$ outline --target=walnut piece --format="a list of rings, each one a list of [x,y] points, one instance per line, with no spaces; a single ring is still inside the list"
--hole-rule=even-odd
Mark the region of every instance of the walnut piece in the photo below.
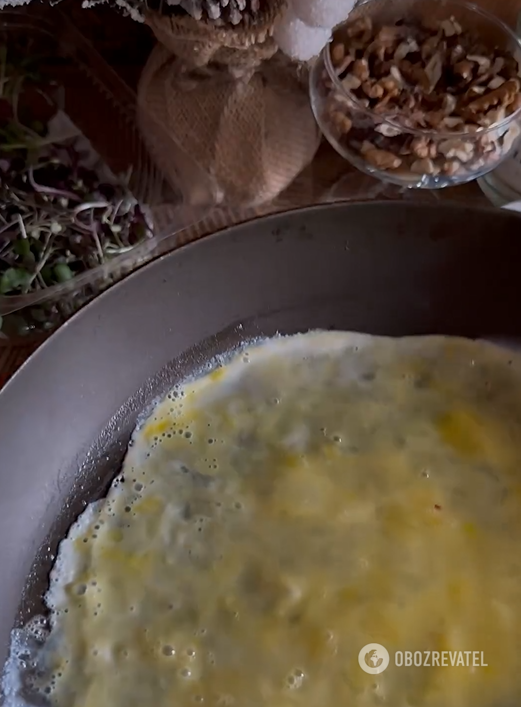
[[[402,60],[409,54],[419,51],[419,45],[414,37],[409,37],[400,43],[395,51],[393,59],[395,63],[397,64]]]
[[[470,119],[474,118],[480,114],[486,113],[492,107],[499,105],[505,107],[509,105],[519,94],[520,84],[517,79],[510,79],[497,88],[470,102],[467,106],[465,112],[466,116]]]
[[[458,75],[462,77],[463,79],[467,80],[472,77],[474,68],[473,63],[465,59],[455,64],[454,68],[454,72]]]
[[[372,20],[366,15],[352,23],[348,23],[346,30],[347,37],[352,40],[357,40],[357,43],[361,44],[362,46],[366,44],[371,40],[373,29]]]
[[[444,20],[440,23],[440,27],[444,34],[448,38],[462,34],[463,30],[460,24],[456,21],[454,17],[450,17],[449,19]]]
[[[362,88],[364,92],[369,98],[376,99],[383,97],[385,91],[383,87],[378,83],[374,83],[370,81],[363,81]]]
[[[441,121],[440,125],[440,129],[444,131],[451,131],[463,128],[464,124],[463,118],[454,116],[447,116]]]
[[[343,61],[345,57],[346,49],[344,44],[338,42],[333,45],[331,49],[331,57],[333,66],[338,67]]]
[[[335,110],[330,113],[330,118],[331,122],[338,132],[345,135],[351,130],[352,126],[352,120],[344,113],[338,110]]]
[[[417,137],[412,140],[411,144],[411,148],[412,154],[421,159],[429,158],[432,159],[436,158],[438,152],[436,144],[428,139],[427,137]]]
[[[460,163],[456,160],[447,160],[442,167],[442,172],[448,176],[454,176],[460,171],[461,167]]]
[[[389,151],[373,147],[363,152],[363,154],[368,163],[383,170],[396,169],[402,164],[402,159],[396,155]]]
[[[467,60],[474,63],[478,64],[478,76],[486,73],[490,70],[492,63],[490,58],[484,56],[476,55],[472,55],[467,55]]]
[[[337,67],[336,65],[335,69],[337,76],[341,76],[349,67],[354,61],[354,57],[350,54],[346,55]]]
[[[375,130],[386,137],[396,137],[404,133],[400,128],[386,123],[383,123],[376,125]]]
[[[448,159],[457,158],[460,162],[464,163],[468,162],[473,156],[474,150],[472,143],[459,139],[449,139],[439,143],[438,147],[438,151]]]
[[[432,92],[440,80],[443,72],[443,57],[441,52],[436,52],[429,60],[424,70],[429,82],[429,91]]]
[[[450,116],[456,109],[457,105],[457,101],[456,97],[451,94],[447,93],[443,98],[442,110],[446,116]]]
[[[411,171],[416,174],[425,174],[430,176],[435,174],[439,171],[432,160],[428,158],[418,160],[414,161],[411,166]]]
[[[354,63],[352,68],[351,73],[358,78],[362,82],[366,82],[370,77],[369,65],[366,59],[357,59]]]
[[[459,44],[452,48],[450,55],[450,65],[454,65],[461,61],[465,57],[466,53],[464,48]]]
[[[361,80],[353,74],[347,74],[342,81],[342,85],[346,90],[351,91],[359,88],[362,84]]]
[[[490,80],[490,81],[487,86],[489,89],[494,90],[498,88],[505,83],[505,79],[503,77],[499,76],[494,76],[494,78]]]
[[[404,30],[402,26],[384,26],[376,33],[375,41],[378,45],[382,45],[388,48],[394,47],[399,41],[404,34]]]

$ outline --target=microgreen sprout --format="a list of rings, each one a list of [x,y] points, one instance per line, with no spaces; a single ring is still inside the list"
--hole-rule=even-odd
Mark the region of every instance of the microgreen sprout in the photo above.
[[[34,69],[34,62],[11,56],[6,46],[0,45],[0,297],[31,294],[68,282],[78,275],[93,269],[130,250],[154,234],[147,214],[130,192],[128,184],[129,177],[111,180],[101,177],[97,170],[86,166],[87,156],[76,138],[56,139],[49,134],[49,118],[32,112],[34,95],[45,98],[46,113],[57,113],[48,84]],[[48,307],[35,305],[30,311],[29,329],[51,329],[58,321]]]

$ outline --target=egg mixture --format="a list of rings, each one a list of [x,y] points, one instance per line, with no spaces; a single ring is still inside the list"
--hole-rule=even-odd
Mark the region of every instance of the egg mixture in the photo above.
[[[47,599],[53,623],[45,657],[54,677],[44,690],[52,707],[331,707],[340,705],[410,707],[493,707],[521,703],[521,361],[494,345],[438,337],[393,339],[342,333],[313,333],[270,341],[239,353],[229,364],[173,390],[135,433],[122,470],[104,500],[88,507],[61,544]],[[486,667],[396,667],[394,651],[480,651]],[[385,645],[392,659],[389,668],[378,676],[364,673],[357,662],[361,647],[374,642]]]

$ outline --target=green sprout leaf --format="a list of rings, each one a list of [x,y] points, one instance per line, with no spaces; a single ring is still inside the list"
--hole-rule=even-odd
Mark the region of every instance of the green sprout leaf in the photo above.
[[[13,245],[14,251],[20,256],[25,257],[29,256],[31,251],[30,246],[28,239],[24,238],[20,238],[15,241]]]
[[[59,263],[54,266],[54,275],[58,283],[62,283],[67,281],[73,278],[74,274],[70,268],[66,263]]]
[[[11,267],[4,271],[0,278],[0,294],[7,294],[15,292],[17,290],[22,290],[24,286],[28,285],[31,279],[31,274],[23,268],[19,268]]]

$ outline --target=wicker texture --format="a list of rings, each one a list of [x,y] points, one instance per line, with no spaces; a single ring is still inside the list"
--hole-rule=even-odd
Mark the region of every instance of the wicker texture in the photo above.
[[[147,20],[159,42],[143,71],[138,91],[138,109],[142,133],[154,158],[172,185],[182,188],[185,199],[191,204],[211,199],[213,203],[234,207],[254,206],[275,198],[313,158],[319,143],[319,136],[308,101],[307,88],[295,66],[278,55],[271,36],[272,25],[284,5],[283,0],[274,0],[255,25],[217,28],[205,22],[197,22],[190,17],[180,18],[150,14]]]

